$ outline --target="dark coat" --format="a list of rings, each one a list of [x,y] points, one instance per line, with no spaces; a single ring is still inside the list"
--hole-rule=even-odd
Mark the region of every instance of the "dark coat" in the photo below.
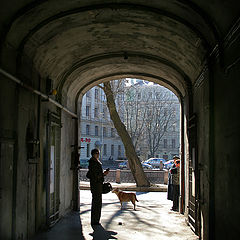
[[[173,202],[173,187],[172,180],[172,176],[169,170],[168,177],[168,185],[167,194],[167,198],[168,200],[172,200]]]
[[[89,165],[88,168],[89,170],[90,186],[92,192],[95,191],[102,191],[102,185],[104,181],[104,176],[101,162],[96,159],[92,157],[89,161]]]

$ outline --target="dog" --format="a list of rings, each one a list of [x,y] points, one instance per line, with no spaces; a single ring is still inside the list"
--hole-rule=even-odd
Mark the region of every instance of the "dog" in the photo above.
[[[127,193],[122,191],[117,188],[113,190],[112,189],[112,193],[115,193],[118,197],[120,201],[121,205],[121,210],[122,208],[123,201],[124,202],[129,202],[131,201],[134,207],[134,210],[136,210],[136,206],[135,202],[137,201],[138,203],[137,197],[136,199],[136,194],[134,193]]]

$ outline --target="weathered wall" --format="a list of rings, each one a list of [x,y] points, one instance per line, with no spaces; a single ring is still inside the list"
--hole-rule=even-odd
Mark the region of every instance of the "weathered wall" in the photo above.
[[[209,170],[210,166],[209,164],[210,160],[209,155],[209,128],[210,130],[209,121],[209,107],[210,109],[209,102],[209,77],[208,70],[207,66],[206,66],[196,82],[193,89],[193,112],[196,113],[197,119],[197,145],[198,143],[197,152],[197,158],[198,162],[197,171],[195,175],[199,173],[199,180],[197,184],[200,188],[199,196],[197,196],[200,206],[200,215],[199,217],[201,221],[201,235],[203,239],[208,239],[209,225]]]
[[[15,168],[14,167],[14,163],[16,159],[15,155],[16,147],[16,120],[17,107],[15,103],[17,96],[16,91],[16,87],[14,83],[9,83],[7,79],[1,75],[0,76],[1,85],[0,90],[0,100],[1,104],[0,113],[0,142],[1,146],[0,151],[0,192],[0,218],[5,220],[4,221],[0,220],[0,230],[2,239],[11,239],[12,227],[13,226],[12,215],[13,213],[12,208],[14,200],[13,190],[14,186],[13,180]]]
[[[72,153],[74,149],[71,145],[74,145],[74,121],[71,116],[63,112],[61,121],[62,125],[61,133],[62,137],[61,146],[60,175],[60,215],[64,215],[72,206],[72,194],[73,186],[72,188],[73,180],[73,173],[71,168],[72,166],[72,157],[73,157]]]
[[[1,103],[0,114],[1,123],[0,127],[1,165],[0,171],[1,177],[1,191],[0,206],[1,219],[0,221],[1,239],[27,239],[33,236],[35,232],[46,226],[46,215],[47,172],[46,152],[48,148],[46,132],[48,122],[47,117],[48,111],[57,113],[57,108],[49,102],[42,102],[40,97],[8,79],[1,74],[0,77],[1,81],[0,96]],[[73,127],[74,127],[72,118],[63,113],[62,144],[62,155],[60,159],[60,216],[64,215],[72,207],[72,184],[73,180],[71,166],[71,146],[74,140]],[[25,58],[22,67],[18,69],[18,75],[14,70],[10,72],[28,85],[45,93],[45,79],[40,79],[39,75],[32,67],[31,63]],[[29,161],[27,154],[27,130],[30,125],[31,132],[31,139],[37,139],[41,142],[36,146],[36,158]],[[16,56],[11,52],[8,59],[3,66],[4,69],[14,69],[14,60],[10,56]],[[5,56],[9,55],[5,50]]]
[[[215,239],[235,239],[239,238],[240,229],[239,224],[240,209],[239,206],[240,199],[239,186],[240,181],[239,164],[240,149],[239,144],[240,129],[239,112],[240,106],[239,95],[240,83],[239,79],[240,73],[240,63],[239,58],[240,46],[239,27],[238,30],[238,35],[236,34],[232,36],[234,41],[223,49],[223,55],[220,56],[221,62],[212,64],[211,73],[213,84],[212,92],[213,96],[214,115],[212,121],[214,129],[212,129],[213,137],[213,156],[210,156],[215,160],[212,164],[214,173],[212,173],[214,181],[214,215]]]

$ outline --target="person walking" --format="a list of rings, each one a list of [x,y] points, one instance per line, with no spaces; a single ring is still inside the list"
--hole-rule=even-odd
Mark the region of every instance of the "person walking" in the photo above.
[[[97,149],[93,149],[91,152],[92,157],[90,158],[88,167],[89,171],[88,175],[90,179],[90,187],[92,195],[91,214],[91,226],[100,225],[100,221],[102,204],[102,189],[104,180],[104,176],[105,176],[109,173],[109,169],[108,169],[103,172],[102,165],[102,164],[99,160],[100,151]]]
[[[172,197],[173,203],[172,210],[175,211],[179,211],[179,202],[180,188],[179,184],[180,180],[180,158],[178,156],[174,156],[174,165],[170,170],[171,175],[172,179]]]

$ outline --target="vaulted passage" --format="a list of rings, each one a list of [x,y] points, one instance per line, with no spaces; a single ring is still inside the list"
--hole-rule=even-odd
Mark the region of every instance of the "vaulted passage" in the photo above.
[[[119,1],[99,0],[93,1],[81,0],[19,1],[12,0],[1,3],[0,26],[1,46],[0,59],[0,100],[1,104],[0,113],[1,124],[0,129],[0,210],[1,220],[0,226],[2,239],[28,239],[41,229],[55,223],[71,209],[79,209],[77,170],[79,143],[80,108],[83,94],[96,84],[115,79],[131,77],[152,81],[168,88],[177,95],[181,103],[181,157],[182,161],[181,184],[181,212],[189,222],[197,235],[202,239],[234,239],[239,231],[237,226],[239,211],[237,207],[240,197],[236,191],[239,183],[238,170],[230,163],[239,156],[238,138],[240,126],[236,114],[240,107],[238,95],[239,83],[239,18],[240,6],[236,0],[220,1],[193,0],[145,1],[137,0]]]

